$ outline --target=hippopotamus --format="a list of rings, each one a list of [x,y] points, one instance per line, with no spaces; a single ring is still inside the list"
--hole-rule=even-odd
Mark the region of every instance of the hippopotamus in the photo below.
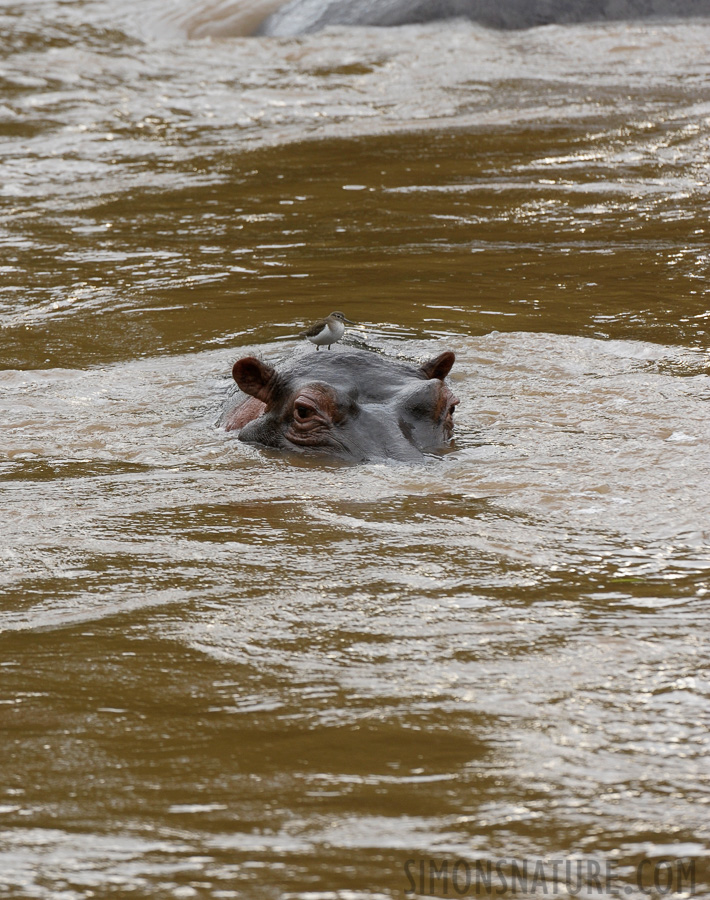
[[[706,17],[710,15],[710,0],[290,0],[266,18],[257,28],[256,34],[285,37],[317,31],[331,25],[394,26],[454,18],[464,18],[488,27],[503,29],[520,29],[549,24],[568,24],[580,22],[666,18]]]
[[[442,449],[452,438],[454,410],[459,401],[444,381],[455,361],[454,352],[446,351],[420,365],[397,362],[370,351],[345,348],[337,353],[300,355],[278,369],[250,355],[236,361],[232,371],[234,380],[247,397],[227,413],[223,421],[226,431],[238,431],[239,440],[263,447],[314,457],[329,457],[354,463],[389,459],[407,462],[419,460]]]

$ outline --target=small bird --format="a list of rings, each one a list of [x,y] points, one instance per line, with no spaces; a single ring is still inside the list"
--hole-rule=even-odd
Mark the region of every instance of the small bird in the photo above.
[[[333,343],[340,341],[343,336],[346,323],[352,325],[357,324],[348,320],[342,312],[336,311],[325,318],[318,321],[302,332],[301,331],[300,336],[307,337],[310,342],[316,345],[318,351],[321,346],[327,345],[329,350]]]

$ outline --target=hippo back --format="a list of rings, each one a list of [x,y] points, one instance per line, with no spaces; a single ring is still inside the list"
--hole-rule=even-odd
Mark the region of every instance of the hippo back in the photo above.
[[[520,29],[549,24],[569,24],[579,22],[698,17],[710,17],[710,0],[291,0],[265,20],[257,30],[257,34],[276,36],[291,36],[318,31],[330,25],[393,26],[428,22],[459,17],[471,20],[488,27],[503,29]]]

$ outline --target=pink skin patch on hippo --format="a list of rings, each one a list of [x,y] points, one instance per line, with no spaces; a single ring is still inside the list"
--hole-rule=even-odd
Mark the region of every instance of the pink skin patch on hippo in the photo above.
[[[229,431],[238,430],[244,427],[246,424],[260,416],[266,408],[266,404],[260,400],[254,397],[249,397],[240,405],[230,412],[225,424],[225,430]]]

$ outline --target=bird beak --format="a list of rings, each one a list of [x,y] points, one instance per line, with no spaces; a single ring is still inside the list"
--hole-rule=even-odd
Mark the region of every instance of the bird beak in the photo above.
[[[348,324],[352,325],[356,325],[359,324],[355,322],[344,317],[343,316],[343,321]]]

